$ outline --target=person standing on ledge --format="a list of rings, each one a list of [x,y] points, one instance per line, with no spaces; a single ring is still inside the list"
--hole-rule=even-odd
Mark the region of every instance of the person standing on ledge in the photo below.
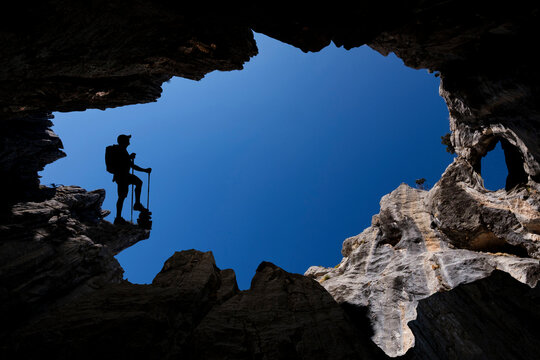
[[[107,147],[105,156],[107,171],[113,174],[113,182],[116,182],[118,187],[118,198],[116,206],[117,212],[114,224],[124,224],[128,222],[121,217],[124,201],[128,194],[129,190],[129,185],[135,185],[135,195],[136,201],[132,209],[139,211],[146,211],[140,201],[142,185],[142,180],[130,172],[130,169],[148,173],[151,173],[152,169],[148,168],[144,169],[134,164],[135,153],[129,154],[127,148],[130,144],[131,135],[126,135],[122,134],[117,137],[118,144],[112,145]]]

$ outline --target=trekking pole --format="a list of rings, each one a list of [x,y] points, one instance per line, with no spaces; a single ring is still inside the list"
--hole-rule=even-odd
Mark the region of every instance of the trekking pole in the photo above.
[[[147,196],[147,208],[149,211],[149,202],[150,186],[150,173],[148,173],[148,182],[147,187],[148,185]]]
[[[133,225],[133,206],[134,188],[133,190],[134,184],[131,184],[131,220],[130,220]],[[132,175],[134,175],[134,170],[132,167]],[[132,161],[133,163],[133,160]]]

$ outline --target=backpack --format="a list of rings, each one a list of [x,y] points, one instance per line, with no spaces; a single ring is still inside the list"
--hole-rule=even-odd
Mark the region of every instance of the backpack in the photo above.
[[[116,174],[118,173],[120,164],[119,155],[121,150],[118,145],[111,145],[106,147],[105,156],[106,169],[109,173]]]

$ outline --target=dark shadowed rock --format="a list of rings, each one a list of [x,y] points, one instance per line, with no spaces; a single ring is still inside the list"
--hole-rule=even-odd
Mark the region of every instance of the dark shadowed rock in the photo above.
[[[496,270],[487,278],[468,284],[460,286],[449,292],[439,293],[419,302],[417,319],[409,324],[416,338],[416,344],[410,355],[411,359],[487,359],[491,360],[516,359],[538,359],[538,341],[540,334],[540,287],[531,288],[516,281],[506,274]],[[437,339],[445,339],[444,343]]]
[[[41,188],[48,199],[40,202],[15,203],[0,230],[0,287],[2,323],[0,330],[3,337],[14,328],[53,308],[111,283],[117,283],[122,280],[123,270],[114,256],[119,251],[149,237],[149,232],[132,225],[114,227],[102,218],[106,213],[100,208],[106,194],[103,190],[88,192],[78,187]],[[103,230],[114,245],[111,249],[106,244],[99,241],[104,238]]]
[[[4,349],[5,354],[18,358],[49,357],[59,359],[93,359],[97,358],[146,359],[182,358],[199,359],[373,359],[384,355],[356,328],[342,309],[317,282],[298,274],[291,274],[269,263],[262,263],[255,276],[250,290],[239,293],[231,270],[221,271],[216,267],[212,254],[189,250],[173,254],[151,285],[136,285],[126,282],[108,285],[43,315],[18,331]]]
[[[37,173],[50,163],[65,156],[62,150],[63,146],[61,140],[50,128],[52,115],[45,112],[12,119],[5,119],[0,115],[0,192],[2,200],[0,207],[0,220],[9,213],[8,207],[19,200],[39,200],[39,181]]]
[[[13,336],[15,340],[8,346],[7,353],[17,357],[28,358],[48,356],[59,359],[94,359],[98,358],[141,359],[163,359],[183,346],[185,340],[213,305],[225,299],[218,296],[221,285],[221,272],[215,265],[212,254],[190,250],[175,253],[166,263],[163,269],[156,277],[152,285],[135,285],[126,281],[106,286],[44,315],[31,323]],[[231,286],[230,282],[225,282],[224,286]]]
[[[242,69],[243,63],[258,53],[251,30],[232,13],[229,6],[188,5],[174,1],[150,2],[136,0],[92,1],[76,4],[70,4],[60,0],[48,0],[36,5],[8,7],[0,16],[0,35],[3,51],[0,61],[0,115],[23,114],[41,109],[52,111],[78,111],[90,108],[105,108],[154,101],[161,95],[161,84],[176,75],[197,81],[213,70],[228,71]]]
[[[291,274],[270,263],[264,262],[258,267],[249,290],[241,292],[222,304],[213,308],[195,330],[189,341],[189,358],[200,359],[373,359],[378,352],[366,341],[367,347],[363,342],[367,337],[356,328],[333,298],[315,281],[298,274]]]

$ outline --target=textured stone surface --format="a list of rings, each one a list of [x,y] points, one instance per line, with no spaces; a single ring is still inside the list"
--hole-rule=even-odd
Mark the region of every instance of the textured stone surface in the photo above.
[[[115,0],[111,1],[95,0],[77,4],[59,0],[49,0],[28,7],[23,2],[4,11],[0,17],[0,39],[3,51],[0,59],[0,116],[25,113],[43,109],[50,111],[79,111],[88,108],[104,108],[154,101],[161,95],[161,83],[175,76],[198,80],[213,70],[227,71],[242,69],[242,64],[257,53],[252,31],[241,22],[235,22],[226,6],[188,5],[171,1],[156,2]]]
[[[239,293],[232,270],[220,271],[216,266],[212,254],[189,250],[176,253],[169,259],[150,285],[136,285],[125,282],[106,286],[42,316],[14,334],[13,339],[4,350],[7,355],[19,358],[26,358],[50,356],[57,359],[133,358],[138,359],[186,358],[193,359],[250,359],[254,358],[283,359],[370,359],[381,351],[368,344],[363,348],[361,333],[349,320],[342,309],[317,282],[297,274],[290,274],[269,263],[261,263],[250,289]]]
[[[186,337],[212,305],[226,299],[216,296],[221,284],[221,276],[211,253],[204,253],[191,250],[174,254],[166,263],[151,285],[135,285],[126,281],[108,285],[43,316],[34,321],[13,336],[15,340],[8,346],[7,353],[13,356],[29,358],[48,355],[54,358],[71,359],[78,358],[131,358],[162,359],[177,347],[181,346]]]
[[[238,294],[219,306],[214,307],[195,330],[190,341],[189,356],[198,359],[250,359],[257,358],[280,359],[371,359],[377,351],[368,345],[362,344],[362,338],[368,338],[350,322],[343,311],[326,291],[316,282],[298,274],[290,274],[272,264],[263,262],[259,267],[252,281],[250,290]]]
[[[504,271],[517,280],[532,287],[536,286],[540,275],[539,237],[528,224],[536,223],[540,215],[538,208],[540,197],[538,185],[531,181],[528,188],[508,193],[503,190],[493,193],[482,188],[481,179],[466,161],[457,158],[447,169],[438,183],[429,191],[414,189],[404,184],[382,199],[380,213],[373,217],[372,225],[359,235],[345,240],[342,251],[344,257],[340,264],[334,268],[311,267],[305,274],[316,279],[334,296],[338,302],[366,306],[374,329],[373,341],[391,356],[402,355],[414,345],[415,340],[408,323],[416,318],[418,302],[438,292],[449,291],[457,286],[488,277],[495,270]]]
[[[538,233],[538,224],[540,220],[540,186],[532,180],[526,184],[511,190],[487,191],[483,186],[483,181],[470,163],[458,157],[447,169],[440,180],[428,194],[425,202],[429,212],[433,217],[434,227],[442,232],[449,243],[459,248],[495,252],[499,251],[516,255],[522,257],[540,258],[540,237]]]
[[[102,287],[109,283],[117,283],[122,280],[123,270],[113,256],[119,251],[149,237],[149,232],[132,225],[114,226],[101,218],[108,213],[100,209],[106,193],[102,190],[88,192],[81,188],[73,187],[42,188],[42,195],[46,200],[39,202],[25,202],[14,205],[0,228],[0,287],[2,323],[0,329],[2,336],[34,317],[72,299]]]
[[[533,359],[538,357],[538,341],[540,333],[540,285],[533,289],[516,281],[502,271],[494,271],[490,277],[468,284],[459,286],[451,291],[439,293],[419,302],[417,319],[408,323],[416,337],[416,347],[411,350],[409,359],[494,359]],[[436,339],[445,339],[445,341],[433,341]]]
[[[2,202],[0,206],[0,217],[4,216],[8,206],[19,200],[28,200],[36,196],[39,186],[38,171],[43,170],[46,165],[64,156],[62,142],[51,130],[52,123],[49,119],[53,116],[49,113],[39,113],[20,118],[4,119],[0,116],[0,192],[2,196]]]

